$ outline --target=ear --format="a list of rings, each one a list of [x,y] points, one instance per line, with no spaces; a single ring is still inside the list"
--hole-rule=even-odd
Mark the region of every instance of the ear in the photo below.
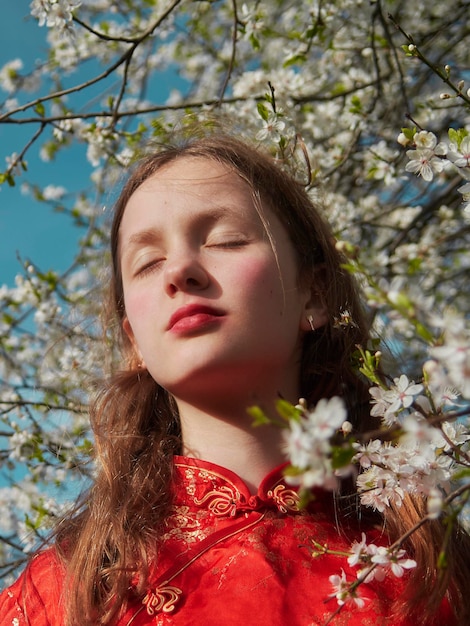
[[[321,274],[321,269],[315,273],[310,285],[305,288],[305,299],[303,309],[303,313],[300,320],[300,329],[305,332],[311,332],[312,328],[319,329],[328,323],[328,312],[324,296],[323,286],[323,282]]]
[[[122,322],[122,328],[124,332],[128,338],[131,344],[135,354],[137,360],[142,367],[146,367],[141,353],[137,345],[133,331],[130,323],[126,315]]]

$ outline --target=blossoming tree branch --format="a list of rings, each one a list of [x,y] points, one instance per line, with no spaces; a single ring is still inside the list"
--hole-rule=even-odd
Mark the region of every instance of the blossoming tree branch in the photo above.
[[[362,504],[378,510],[401,505],[406,492],[425,496],[427,504],[420,525],[440,516],[449,524],[467,519],[466,504],[470,496],[470,345],[468,272],[470,267],[470,90],[468,2],[455,0],[451,14],[443,2],[279,0],[220,0],[189,2],[181,0],[31,0],[30,11],[47,42],[48,52],[31,67],[14,57],[0,69],[0,124],[24,130],[13,154],[3,154],[0,164],[0,184],[21,186],[33,201],[63,212],[85,230],[73,265],[63,274],[23,256],[14,287],[0,286],[0,365],[1,471],[6,483],[0,490],[0,579],[7,584],[67,502],[69,485],[84,486],[92,471],[90,456],[93,445],[88,429],[87,404],[93,382],[114,364],[104,363],[103,342],[96,322],[100,312],[102,275],[110,194],[146,141],[164,142],[190,122],[209,128],[217,120],[290,161],[314,198],[320,201],[348,260],[344,270],[354,273],[362,285],[379,344],[357,347],[357,373],[370,381],[371,414],[383,427],[355,439],[341,398],[323,399],[315,407],[279,405],[279,426],[284,428],[291,480],[307,493],[314,485],[333,490],[342,476],[353,476]],[[347,601],[361,602],[359,583],[372,577],[399,576],[416,564],[405,554],[401,541],[387,549],[361,542],[338,558],[338,574],[330,582],[337,610]],[[76,195],[43,179],[39,185],[28,163],[38,156],[47,163],[67,162],[70,147],[76,147],[91,175],[89,187]],[[338,330],[345,333],[353,322],[346,306],[335,314]],[[355,584],[343,578],[341,557],[359,569]],[[173,76],[175,87],[162,97],[162,76]],[[329,548],[311,542],[312,558],[319,558]],[[258,407],[253,408],[254,423],[267,419]]]

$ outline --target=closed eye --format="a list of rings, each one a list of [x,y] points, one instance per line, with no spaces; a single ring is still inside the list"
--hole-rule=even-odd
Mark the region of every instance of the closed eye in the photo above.
[[[245,238],[244,240],[230,240],[210,243],[206,245],[208,245],[208,247],[225,248],[236,248],[241,247],[248,244],[248,242]]]
[[[158,259],[153,259],[147,262],[136,268],[134,275],[137,277],[141,277],[154,271],[158,270],[161,266],[164,260],[165,259],[157,258]]]

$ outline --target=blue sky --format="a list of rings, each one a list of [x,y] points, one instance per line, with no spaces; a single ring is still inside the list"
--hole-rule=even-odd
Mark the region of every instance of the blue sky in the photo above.
[[[28,171],[25,176],[17,178],[17,184],[13,189],[5,184],[0,187],[0,284],[14,285],[14,276],[22,270],[20,259],[33,261],[41,270],[54,269],[62,272],[69,267],[75,256],[78,240],[83,233],[72,224],[72,220],[67,215],[55,213],[44,204],[35,202],[32,197],[21,193],[21,181],[26,180],[43,188],[47,185],[63,186],[71,193],[89,188],[91,168],[86,159],[84,146],[76,146],[60,152],[56,161],[45,164],[39,157],[39,146],[34,145],[26,156]],[[29,13],[30,0],[0,0],[0,6],[3,10],[0,22],[0,67],[18,57],[25,63],[22,72],[26,73],[33,68],[37,61],[45,58],[47,50],[47,27],[38,27],[37,22]],[[20,152],[37,127],[0,124],[0,172],[6,169],[5,157],[15,152]],[[161,74],[149,89],[155,101],[165,101],[173,87],[184,89],[184,82],[175,71],[170,69]],[[0,104],[9,96],[5,92],[0,91]],[[21,94],[22,103],[35,94]],[[76,98],[88,98],[88,92],[85,96],[77,93]]]
[[[22,270],[17,255],[31,260],[43,269],[54,268],[60,270],[66,269],[73,259],[80,233],[67,216],[55,213],[45,205],[37,203],[30,197],[22,194],[20,189],[21,178],[13,189],[5,184],[0,189],[0,284],[12,285],[16,274]],[[33,67],[36,60],[44,57],[46,29],[37,27],[37,21],[28,16],[30,0],[0,0],[0,4],[4,4],[0,24],[0,66],[15,58],[21,58],[24,63],[24,72]],[[62,154],[57,162],[47,164],[38,159],[38,149],[34,148],[27,156],[28,167],[27,180],[35,183],[61,185],[69,189],[80,189],[88,183],[89,171],[85,161],[82,169],[73,152]],[[0,171],[5,170],[5,156],[21,149],[34,129],[11,125],[0,126]],[[0,94],[0,103],[8,96],[3,90]]]

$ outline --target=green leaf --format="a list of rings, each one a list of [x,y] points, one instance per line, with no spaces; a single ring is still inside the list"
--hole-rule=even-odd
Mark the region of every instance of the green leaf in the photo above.
[[[331,460],[333,469],[338,469],[343,468],[349,465],[356,452],[351,446],[346,447],[334,446],[332,449]]]
[[[449,140],[453,143],[457,145],[457,148],[460,148],[461,143],[463,139],[467,136],[468,136],[468,132],[466,129],[462,128],[456,130],[452,128],[451,127],[448,131]]]
[[[257,406],[252,406],[247,409],[248,414],[253,418],[253,426],[259,426],[269,424],[271,423],[271,421],[261,408]]]
[[[353,274],[360,272],[357,266],[351,263],[344,263],[342,264],[341,265],[342,269],[344,269],[350,273]]]
[[[257,109],[259,114],[264,121],[267,121],[269,116],[270,112],[266,106],[263,102],[258,102],[257,105]]]
[[[423,259],[421,258],[414,258],[409,260],[407,271],[408,274],[412,275],[419,271],[421,268],[423,264]]]
[[[284,419],[288,421],[294,420],[297,421],[300,419],[301,412],[298,408],[289,402],[283,399],[279,399],[276,403],[276,409],[280,416]]]
[[[446,569],[448,565],[448,561],[446,551],[442,550],[439,554],[437,562],[437,565],[438,569]]]
[[[250,33],[249,39],[251,43],[254,50],[259,51],[260,49],[260,43],[258,38],[252,33],[251,35]]]
[[[418,322],[415,325],[416,330],[419,336],[429,343],[433,343],[434,339],[434,336],[422,323]]]
[[[10,187],[14,187],[16,183],[15,184],[15,180],[11,172],[8,173],[3,175],[4,176],[4,180],[0,182],[4,182],[6,181]]]
[[[45,108],[41,101],[35,105],[34,109],[39,116],[43,117],[45,114]]]
[[[355,95],[353,95],[351,99],[351,107],[350,105],[349,111],[353,114],[362,114],[363,110],[362,105],[362,103],[359,97]]]
[[[470,468],[463,468],[456,472],[452,475],[452,480],[455,481],[459,481],[468,478],[470,478]]]
[[[289,58],[283,63],[283,67],[285,68],[298,64],[304,64],[307,60],[307,59],[306,55],[302,53],[298,53]]]
[[[401,131],[410,142],[413,142],[415,134],[416,134],[416,127],[410,128],[405,127],[401,129]]]
[[[305,471],[302,469],[292,465],[288,465],[283,471],[284,475],[288,477],[295,477],[300,475]]]
[[[309,490],[305,489],[301,489],[298,495],[299,495],[300,499],[298,503],[299,509],[303,509],[307,507],[315,498],[314,494]]]

